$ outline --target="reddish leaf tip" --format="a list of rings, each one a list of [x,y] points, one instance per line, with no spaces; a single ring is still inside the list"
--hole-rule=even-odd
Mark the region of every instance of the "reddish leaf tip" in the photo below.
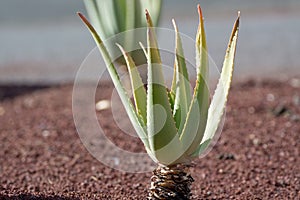
[[[199,3],[197,7],[198,9],[199,17],[202,18],[203,18],[202,10],[200,5]]]
[[[78,12],[77,11],[77,15],[83,20],[86,20],[86,18],[82,13]]]
[[[145,12],[147,20],[150,18],[150,15],[148,10],[146,9],[145,8]]]
[[[89,27],[91,26],[88,20],[87,19],[82,13],[78,12],[77,13],[77,14],[85,24]]]

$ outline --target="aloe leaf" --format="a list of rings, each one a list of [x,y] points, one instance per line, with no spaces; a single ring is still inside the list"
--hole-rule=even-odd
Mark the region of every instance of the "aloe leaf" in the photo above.
[[[137,115],[129,97],[121,82],[118,74],[107,50],[100,37],[97,33],[96,31],[86,18],[80,13],[78,13],[79,16],[86,25],[93,37],[104,59],[106,66],[114,84],[117,91],[123,104],[132,124],[136,131],[138,135],[148,150],[150,148],[145,128],[146,127],[142,119]]]
[[[134,12],[131,12],[133,11],[129,9],[133,9],[134,11],[134,6],[131,1],[117,0],[110,0],[113,4],[113,9],[112,9],[114,17],[115,15],[117,25],[119,32],[123,32],[123,31],[132,29],[134,26],[135,25],[131,22],[134,17]],[[102,1],[104,0],[100,0]]]
[[[175,104],[175,95],[172,91],[168,91],[169,102],[171,107],[172,112]]]
[[[105,35],[108,33],[101,27],[103,27],[102,20],[99,13],[98,9],[97,0],[85,0],[83,1],[89,16],[92,23],[96,29],[100,34],[101,35]]]
[[[195,157],[196,157],[202,154],[207,148],[211,142],[212,139],[208,139],[206,140],[198,146],[195,152],[190,156]]]
[[[217,130],[218,126],[220,122],[226,106],[227,98],[229,92],[232,75],[234,67],[234,61],[238,36],[239,28],[240,13],[238,13],[238,17],[234,25],[226,53],[220,78],[216,89],[210,106],[208,112],[207,126],[205,130],[204,136],[200,145],[204,144],[206,140],[212,139]],[[195,154],[197,156],[203,152],[203,150]]]
[[[147,96],[145,88],[138,70],[131,56],[118,44],[117,45],[120,49],[126,61],[130,78],[133,94],[136,110],[140,116],[141,116],[144,121],[145,125],[147,116],[146,111],[146,102]]]
[[[170,105],[164,79],[162,68],[161,60],[159,50],[157,45],[157,41],[151,18],[147,10],[146,12],[146,17],[148,25],[147,35],[148,47],[147,53],[148,67],[148,76],[147,111],[147,125],[149,142],[151,151],[160,163],[165,165],[169,165],[176,161],[182,154],[181,145],[177,132]]]
[[[124,18],[126,19],[120,19],[120,21],[124,21],[125,22],[125,26],[123,32],[124,30],[125,37],[124,41],[121,41],[124,43],[125,47],[129,49],[133,49],[134,43],[133,43],[135,36],[135,32],[131,32],[131,30],[135,28],[135,20],[136,16],[135,11],[135,3],[134,1],[130,1],[118,0],[125,4],[121,8],[122,11],[124,7],[126,8]],[[120,5],[119,6],[120,8]]]
[[[104,28],[107,34],[106,37],[108,37],[116,34],[120,32],[118,25],[117,18],[117,16],[112,12],[110,11],[114,10],[114,2],[112,1],[104,0],[106,1],[100,0],[95,0],[97,4],[97,7],[99,15],[99,19],[100,19],[103,26],[103,30]]]
[[[146,49],[142,42],[139,42],[139,44],[143,51],[146,57],[147,57],[148,54]]]
[[[176,124],[176,127],[181,130],[183,127],[189,108],[191,100],[191,96],[189,79],[184,54],[181,40],[179,32],[175,22],[175,20],[173,20],[174,29],[176,34],[175,61],[175,70],[174,74],[176,74],[176,88],[174,108],[173,113]]]
[[[151,21],[155,23],[153,24],[157,24],[158,22],[161,8],[162,0],[154,0],[156,1],[150,0],[137,0],[139,1],[135,1],[138,5],[140,8],[140,9],[136,11],[144,11],[146,8],[151,13],[152,17]],[[136,18],[137,22],[142,25],[143,24],[145,24],[141,21],[139,20],[144,19],[144,14],[143,12],[139,12],[141,13],[137,13],[141,16]]]
[[[177,83],[176,85],[177,81],[177,68],[176,70],[177,66],[175,62],[174,64],[173,77],[171,87],[171,91],[169,91],[175,95],[176,93]],[[173,106],[172,109],[173,111]]]
[[[197,148],[201,141],[204,134],[205,129],[207,120],[209,101],[208,75],[208,63],[209,65],[207,49],[206,38],[204,27],[204,22],[202,13],[200,5],[198,5],[199,21],[199,25],[197,34],[196,39],[196,58],[197,74],[197,78],[192,101],[182,133],[180,139],[188,155],[192,154]]]

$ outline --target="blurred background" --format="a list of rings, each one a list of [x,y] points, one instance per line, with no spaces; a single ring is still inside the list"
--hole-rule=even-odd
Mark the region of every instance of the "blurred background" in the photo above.
[[[77,10],[86,13],[82,0],[53,0],[49,1],[33,0],[22,1],[18,0],[0,1],[0,84],[37,84],[46,84],[68,82],[73,81],[77,71],[84,59],[95,46],[88,32],[76,14]],[[235,77],[239,79],[246,77],[278,77],[278,75],[300,75],[300,0],[228,0],[224,1],[208,0],[201,0],[201,5],[204,13],[206,24],[206,31],[208,39],[209,53],[219,68],[221,67],[232,26],[238,10],[242,12],[241,28],[237,54]],[[197,30],[198,18],[196,6],[199,1],[193,0],[164,0],[163,4],[160,27],[171,28],[171,19],[175,18],[182,33],[194,38]]]

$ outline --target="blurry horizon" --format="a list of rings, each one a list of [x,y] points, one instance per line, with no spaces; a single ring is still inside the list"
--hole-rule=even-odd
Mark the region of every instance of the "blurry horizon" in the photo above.
[[[0,43],[2,47],[0,51],[0,83],[15,82],[69,82],[73,80],[82,61],[95,46],[89,34],[76,15],[76,11],[85,12],[82,1],[64,0],[41,1],[35,0],[20,1],[16,0],[0,1]],[[240,37],[237,51],[236,76],[271,76],[275,73],[282,73],[291,74],[300,73],[300,62],[298,58],[300,51],[300,0],[269,0],[239,1],[235,0],[219,1],[204,0],[200,1],[205,17],[209,51],[219,68],[222,63],[227,43],[237,10],[242,12]],[[175,18],[178,24],[180,32],[194,38],[197,29],[198,21],[196,6],[199,1],[189,0],[185,1],[179,0],[163,0],[163,6],[160,27],[172,28],[171,19]]]
[[[163,0],[163,11],[162,15],[165,17],[173,17],[192,16],[196,11],[196,5],[200,2],[203,9],[209,17],[214,16],[218,17],[220,15],[230,15],[232,11],[242,10],[244,12],[252,12],[259,15],[272,13],[275,14],[299,14],[300,4],[300,0],[256,0],[248,1],[244,0],[240,1],[235,0],[217,1],[201,0],[203,1],[188,0],[184,1],[180,0]],[[68,21],[75,21],[76,11],[85,12],[84,6],[82,0],[75,1],[67,0],[62,1],[60,0],[45,1],[31,0],[22,1],[16,0],[12,0],[8,1],[0,1],[0,24],[3,25],[21,25],[25,23],[29,24],[42,23],[57,23],[57,20]]]

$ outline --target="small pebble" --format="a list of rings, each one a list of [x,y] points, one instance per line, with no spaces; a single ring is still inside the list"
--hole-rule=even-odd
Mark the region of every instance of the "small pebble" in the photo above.
[[[96,110],[98,111],[105,110],[111,107],[111,102],[108,100],[102,100],[96,103]]]
[[[253,107],[249,107],[248,110],[249,115],[250,114],[254,114],[255,112],[255,108]]]
[[[300,115],[293,114],[295,115],[292,115],[290,119],[292,120],[290,121],[299,122],[300,120]]]
[[[24,103],[24,106],[29,109],[32,109],[34,106],[34,100],[31,98],[26,98],[23,103]]]
[[[300,106],[300,96],[298,95],[294,95],[293,98],[293,104],[296,106]]]
[[[290,128],[292,126],[291,122],[286,122],[285,125],[285,127]]]
[[[260,120],[259,120],[255,122],[255,126],[258,127],[259,127],[264,123]]]
[[[114,165],[118,166],[120,163],[120,159],[117,157],[113,157],[112,159],[114,163]]]
[[[50,131],[48,130],[43,130],[42,133],[43,137],[48,137],[50,135]]]
[[[255,139],[255,134],[250,134],[249,137],[251,140]]]
[[[254,141],[252,141],[255,146],[257,146],[261,144],[260,140],[256,138],[254,139],[252,140]]]
[[[294,79],[291,79],[289,83],[290,83],[290,85],[294,88],[300,88],[300,79],[292,78]]]
[[[3,116],[5,113],[5,109],[2,107],[0,107],[0,116]]]
[[[269,93],[268,95],[267,93],[267,101],[272,102],[275,100],[275,96],[273,94]]]
[[[211,191],[207,191],[206,195],[209,196],[213,193]]]

